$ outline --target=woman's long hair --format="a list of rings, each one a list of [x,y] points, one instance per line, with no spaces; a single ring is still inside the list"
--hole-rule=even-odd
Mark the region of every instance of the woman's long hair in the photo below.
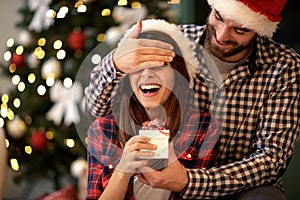
[[[166,101],[163,106],[166,112],[167,118],[167,127],[170,131],[170,139],[174,138],[184,118],[190,116],[183,116],[184,112],[188,109],[189,106],[193,106],[194,96],[189,84],[190,78],[183,58],[180,50],[176,42],[168,35],[159,31],[145,31],[140,34],[138,38],[144,38],[158,40],[169,43],[174,47],[174,51],[176,54],[173,60],[170,64],[175,73],[175,82],[173,90],[170,87],[171,93]],[[143,122],[151,120],[144,107],[138,100],[133,91],[129,79],[128,75],[122,79],[117,87],[117,91],[112,100],[113,104],[112,108],[113,108],[114,117],[118,126],[116,131],[118,132],[121,145],[124,145],[127,140],[132,136],[137,135],[139,130]]]

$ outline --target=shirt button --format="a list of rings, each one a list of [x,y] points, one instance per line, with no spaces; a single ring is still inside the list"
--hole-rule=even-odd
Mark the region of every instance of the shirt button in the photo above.
[[[109,165],[108,167],[109,169],[113,169],[113,165]]]
[[[189,155],[188,153],[187,158],[191,158],[192,157],[190,153]]]

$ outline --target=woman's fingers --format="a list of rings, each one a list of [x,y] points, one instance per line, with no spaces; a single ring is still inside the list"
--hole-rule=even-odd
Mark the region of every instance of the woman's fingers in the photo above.
[[[141,136],[138,135],[131,138],[125,145],[124,151],[132,152],[147,151],[151,151],[156,149],[157,148],[156,145],[149,143],[150,142],[150,138],[149,137]]]
[[[126,143],[126,145],[131,145],[138,142],[142,143],[146,143],[150,142],[150,138],[145,136],[137,135],[138,136],[134,136],[129,139]]]

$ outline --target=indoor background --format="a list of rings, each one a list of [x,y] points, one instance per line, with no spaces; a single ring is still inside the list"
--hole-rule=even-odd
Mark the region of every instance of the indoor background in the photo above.
[[[279,26],[279,31],[274,35],[274,39],[280,42],[290,45],[300,53],[300,1],[289,0],[282,14],[282,21]],[[18,11],[19,8],[23,6],[23,0],[10,0],[6,1],[4,5],[0,6],[0,25],[1,29],[0,36],[0,45],[1,63],[5,62],[4,61],[2,56],[6,48],[6,42],[8,38],[19,36],[20,30],[15,25],[21,20]],[[206,1],[202,0],[181,0],[180,6],[176,6],[179,18],[179,23],[194,23],[201,24],[205,23],[206,17],[209,11]],[[284,183],[288,200],[295,200],[299,199],[300,193],[299,189],[300,175],[299,171],[300,167],[300,146],[297,142],[294,154],[289,167],[284,177]],[[8,166],[6,177],[5,191],[4,196],[6,200],[20,199],[21,192],[21,188],[13,183],[12,178],[16,172],[13,172]],[[0,73],[0,93],[7,91],[11,84],[7,84],[7,78]]]

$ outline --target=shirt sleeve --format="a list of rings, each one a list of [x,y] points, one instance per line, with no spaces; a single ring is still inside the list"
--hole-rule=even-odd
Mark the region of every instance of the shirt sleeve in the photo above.
[[[119,80],[124,74],[121,72],[116,70],[113,61],[112,57],[114,50],[107,55],[107,56],[103,58],[102,62],[98,65],[92,70],[90,78],[91,78],[89,85],[85,90],[86,107],[88,112],[95,117],[108,116],[111,112],[111,99],[113,91],[115,86]]]
[[[102,118],[97,118],[92,124],[89,129],[88,134],[87,157],[88,163],[87,199],[98,199],[101,195],[108,184],[109,180],[115,169],[123,153],[123,149],[118,145],[119,143],[117,135],[113,132],[115,127],[114,118],[111,116],[107,116]]]
[[[103,190],[102,181],[102,173],[103,171],[101,162],[99,158],[101,153],[101,149],[100,144],[101,140],[100,136],[102,135],[96,133],[98,129],[94,129],[94,127],[96,123],[94,122],[92,126],[90,128],[88,132],[88,143],[87,150],[88,170],[87,199],[98,199],[100,196]]]

